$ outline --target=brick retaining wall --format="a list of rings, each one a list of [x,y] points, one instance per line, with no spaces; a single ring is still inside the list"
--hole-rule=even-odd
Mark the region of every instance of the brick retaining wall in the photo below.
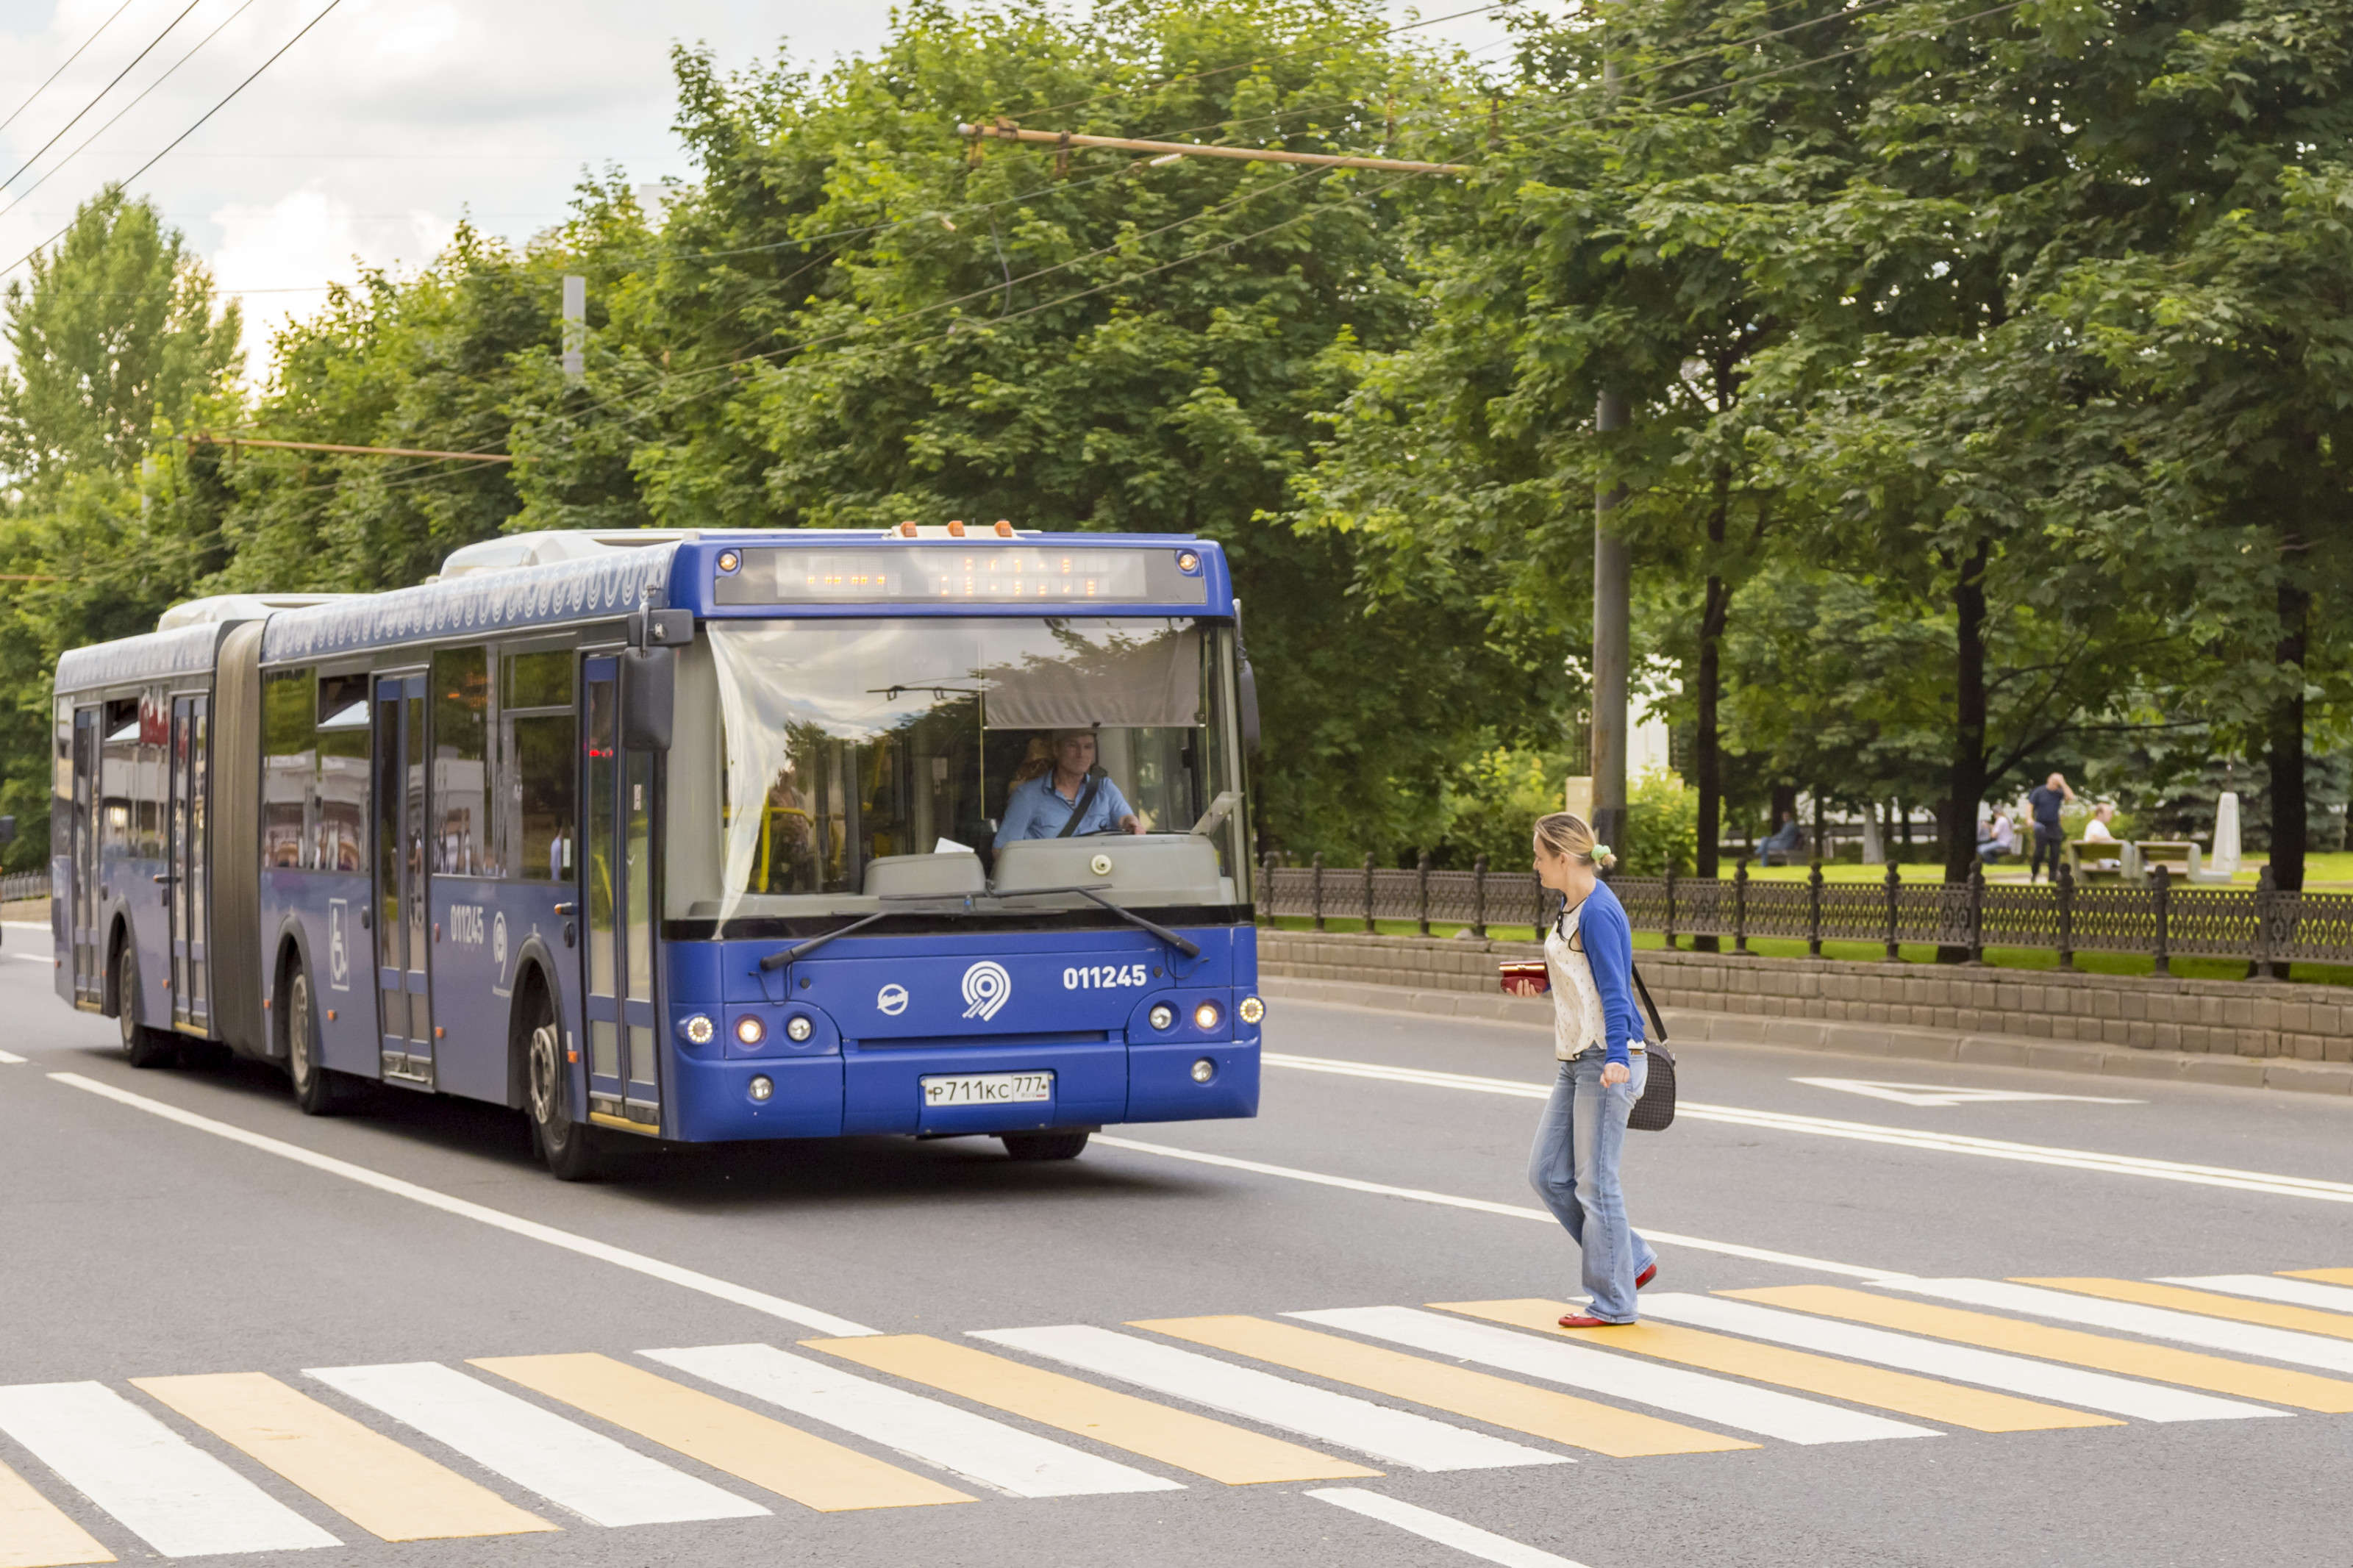
[[[2353,987],[1801,959],[1645,950],[1637,954],[1644,976],[1659,1006],[1750,1016],[1908,1026],[2164,1051],[2337,1062],[2353,1061]],[[1497,962],[1539,955],[1533,942],[1305,932],[1261,929],[1261,971],[1265,975],[1379,986],[1495,994]]]

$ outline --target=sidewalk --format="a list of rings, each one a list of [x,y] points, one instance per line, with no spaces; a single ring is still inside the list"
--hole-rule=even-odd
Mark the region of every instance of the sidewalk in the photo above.
[[[1781,1018],[1666,1008],[1661,1010],[1672,1041],[1775,1047],[1902,1059],[1937,1060],[2340,1095],[2353,1094],[2353,1064],[2165,1051],[1920,1027]],[[1553,1008],[1549,1000],[1265,975],[1260,986],[1264,997],[1486,1020],[1550,1029]]]

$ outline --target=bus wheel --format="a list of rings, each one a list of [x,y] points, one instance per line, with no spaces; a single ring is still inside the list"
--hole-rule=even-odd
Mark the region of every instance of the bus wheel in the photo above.
[[[143,1069],[167,1065],[177,1058],[177,1047],[174,1037],[166,1032],[149,1028],[142,1022],[137,954],[134,945],[126,939],[118,951],[117,1005],[122,1052],[130,1066]]]
[[[1011,1133],[1000,1135],[1008,1157],[1017,1161],[1033,1162],[1070,1160],[1078,1156],[1087,1145],[1090,1134],[1087,1131]]]
[[[289,1074],[296,1104],[303,1113],[314,1116],[333,1114],[338,1103],[336,1074],[320,1065],[316,1022],[307,971],[298,963],[290,978],[285,994],[283,1016],[288,1051]]]
[[[567,1079],[559,1028],[552,1002],[542,990],[527,1041],[528,1110],[537,1151],[553,1175],[563,1181],[594,1180],[601,1172],[592,1128],[571,1121],[567,1106]]]

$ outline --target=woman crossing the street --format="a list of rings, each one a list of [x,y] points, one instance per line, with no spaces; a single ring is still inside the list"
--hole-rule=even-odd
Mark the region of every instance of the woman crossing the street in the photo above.
[[[1530,1163],[1530,1183],[1581,1249],[1583,1282],[1590,1299],[1584,1312],[1563,1316],[1561,1327],[1593,1328],[1632,1323],[1638,1316],[1636,1291],[1656,1276],[1656,1252],[1630,1225],[1620,1182],[1620,1163],[1630,1116],[1648,1079],[1644,1035],[1633,1000],[1631,930],[1622,905],[1597,873],[1615,861],[1582,819],[1565,812],[1545,816],[1534,825],[1534,862],[1542,886],[1563,895],[1566,905],[1544,940],[1554,1010],[1557,1074],[1541,1121]]]

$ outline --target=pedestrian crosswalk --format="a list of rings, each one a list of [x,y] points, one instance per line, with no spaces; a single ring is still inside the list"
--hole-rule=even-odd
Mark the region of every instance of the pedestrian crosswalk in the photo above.
[[[1644,1296],[1640,1325],[1563,1330],[1567,1303],[1533,1298],[1303,1308],[1295,1310],[809,1340],[169,1375],[0,1386],[0,1568],[56,1568],[153,1555],[179,1558],[738,1521],[781,1530],[811,1514],[1380,1478],[1396,1471],[1544,1470],[1579,1463],[1741,1462],[1744,1451],[1986,1434],[2027,1435],[2353,1412],[2353,1268],[2151,1279],[1885,1279]]]

